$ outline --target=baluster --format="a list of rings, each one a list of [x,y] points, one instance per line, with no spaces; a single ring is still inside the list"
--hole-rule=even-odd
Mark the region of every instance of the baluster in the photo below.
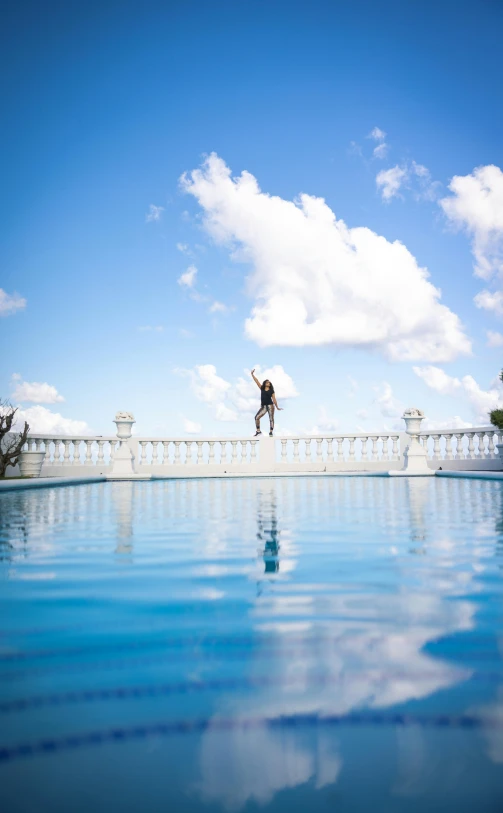
[[[337,461],[339,462],[344,461],[343,443],[344,439],[343,437],[336,437],[337,445]]]
[[[181,441],[174,441],[175,446],[174,461],[174,465],[179,465],[180,463],[180,445]]]
[[[158,441],[152,441],[152,455],[151,464],[155,466],[158,462]]]
[[[99,466],[103,466],[104,464],[104,449],[103,451],[104,441],[102,440],[98,440],[98,446],[97,465]]]
[[[368,437],[362,437],[361,440],[361,459],[362,461],[366,461],[368,460],[368,456],[367,447]]]
[[[371,460],[376,462],[379,458],[378,457],[378,448],[377,444],[379,439],[378,436],[369,436],[369,438],[372,442],[372,447]]]
[[[493,459],[496,455],[495,454],[495,448],[494,439],[497,435],[497,433],[493,432],[489,432],[488,435],[489,440],[488,447],[488,456]]]
[[[432,458],[433,460],[437,460],[441,458],[440,441],[439,443],[440,438],[440,434],[433,434],[432,436],[434,441]]]
[[[462,444],[462,440],[464,436],[464,433],[455,433],[456,443],[456,450],[455,459],[464,459],[465,455],[464,454]]]
[[[327,442],[327,462],[331,462],[333,459],[333,439],[328,437]]]
[[[44,467],[46,465],[50,465],[52,464],[51,459],[51,448],[50,450],[51,440],[49,439],[45,439],[44,444],[45,442],[45,455],[43,463]]]
[[[146,465],[147,461],[147,454],[146,449],[147,441],[139,441],[139,442],[141,449],[141,453],[140,458],[139,465]]]
[[[382,449],[381,460],[389,460],[389,450],[388,446],[389,436],[381,436],[382,445]]]
[[[70,463],[70,441],[69,439],[65,439],[61,442],[63,442],[64,453],[63,454],[63,465],[67,467]]]
[[[317,445],[316,456],[316,461],[319,463],[323,463],[322,446],[323,440],[325,439],[321,438],[317,438],[316,441]]]
[[[282,438],[281,441],[281,462],[286,464],[287,460],[287,439]]]
[[[235,464],[237,461],[237,441],[233,440],[231,442],[232,447],[232,451],[231,464]]]
[[[61,464],[61,441],[62,440],[58,439],[53,441],[54,443],[54,456],[53,461],[55,465],[57,465]]]
[[[239,461],[243,464],[248,462],[247,457],[247,445],[248,441],[246,440],[242,440],[241,442],[240,440],[241,448],[241,461]]]
[[[162,460],[163,465],[168,465],[169,463],[169,441],[164,441],[162,442],[163,448],[163,462]]]
[[[213,441],[209,441],[209,454],[208,463],[210,464],[214,464],[215,460],[215,455],[214,446],[215,442]]]
[[[203,445],[203,441],[196,441],[197,447],[197,464],[202,464],[203,462],[203,448],[202,450]]]
[[[256,440],[252,440],[250,441],[251,445],[251,459],[250,461],[252,464],[257,462],[256,450],[257,442]]]
[[[398,442],[399,442],[399,437],[400,436],[396,435],[395,436],[391,436],[392,444],[392,460],[398,460],[400,459]]]
[[[36,439],[35,442],[35,451],[39,452],[41,450],[40,446],[41,448],[42,439]]]
[[[80,465],[80,441],[75,439],[72,441],[73,445],[73,465],[77,465],[76,466]]]
[[[186,440],[188,441],[185,441],[186,452],[185,459],[185,464],[187,465],[192,463],[192,441]]]
[[[305,440],[305,458],[306,462],[311,462],[312,458],[311,457],[311,439],[307,438]]]
[[[486,455],[485,442],[485,431],[481,432],[477,432],[476,434],[478,438],[478,456],[481,457],[485,457]]]
[[[109,441],[110,445],[110,465],[112,464],[115,456],[116,443],[117,443],[116,439]]]
[[[350,437],[348,438],[349,442],[349,455],[348,460],[351,462],[355,460],[355,439],[354,437]]]
[[[86,443],[86,453],[84,463],[84,465],[91,466],[93,465],[92,456],[92,449],[93,441],[91,440],[87,440]],[[78,454],[78,457],[80,461],[80,454]]]
[[[220,441],[221,450],[221,454],[220,463],[225,463],[225,464],[229,462],[228,460],[227,443],[226,441]],[[256,441],[252,442],[256,444]]]
[[[467,457],[471,459],[475,458],[474,437],[475,432],[466,432],[467,436],[469,440],[468,445],[468,452]]]
[[[293,439],[293,459],[294,463],[298,464],[300,462],[299,449],[299,439]]]
[[[452,459],[452,445],[451,441],[452,437],[452,434],[444,434],[445,442],[445,455],[444,459],[448,460]]]

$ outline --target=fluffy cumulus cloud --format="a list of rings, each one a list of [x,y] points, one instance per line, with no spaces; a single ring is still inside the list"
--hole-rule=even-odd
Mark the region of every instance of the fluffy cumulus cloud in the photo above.
[[[74,434],[75,436],[92,434],[92,431],[86,422],[67,418],[58,413],[52,412],[48,409],[40,405],[23,409],[19,408],[16,417],[16,423],[15,428],[18,429],[22,427],[25,421],[29,424],[31,433],[54,435],[70,436]]]
[[[176,370],[179,374],[187,376],[190,380],[192,391],[198,400],[208,405],[215,419],[224,422],[236,422],[240,417],[252,415],[257,411],[260,400],[260,394],[256,385],[247,370],[247,377],[240,377],[233,383],[224,379],[217,374],[216,366],[210,364],[197,365],[191,370]],[[292,379],[279,364],[263,370],[257,365],[255,369],[255,374],[259,380],[270,379],[273,383],[280,406],[282,401],[295,397],[299,394]]]
[[[474,302],[477,307],[489,311],[498,316],[503,316],[503,291],[499,291],[491,292],[487,290],[483,290],[474,297]]]
[[[23,310],[26,306],[27,302],[24,298],[15,293],[9,295],[4,289],[0,288],[0,317],[12,315],[19,310]]]
[[[491,410],[502,405],[503,397],[503,391],[499,381],[495,381],[489,390],[483,390],[471,375],[467,375],[460,379],[449,375],[442,369],[432,365],[421,367],[413,366],[414,373],[421,378],[429,388],[440,394],[463,398],[470,406],[474,420],[479,424],[487,425],[489,421],[488,415]]]
[[[203,209],[205,227],[215,241],[230,246],[233,259],[251,263],[252,271],[248,279],[248,290],[256,300],[250,317],[245,322],[245,334],[262,347],[278,345],[297,346],[328,344],[377,350],[392,360],[446,361],[471,351],[471,345],[456,314],[440,302],[440,293],[429,280],[427,270],[419,267],[413,255],[398,240],[392,243],[365,227],[350,228],[335,216],[324,200],[303,194],[294,202],[263,193],[254,177],[246,171],[235,179],[222,159],[212,153],[200,168],[181,178],[182,188],[196,198]]]
[[[489,279],[496,273],[503,273],[503,173],[499,167],[492,165],[478,167],[466,176],[454,176],[448,186],[453,195],[442,199],[439,203],[448,219],[456,226],[465,229],[472,238],[472,248],[475,260],[475,273],[484,279]]]
[[[29,402],[41,404],[51,404],[65,401],[64,397],[60,395],[55,387],[47,383],[29,382],[23,381],[19,374],[12,374],[12,399],[16,402]]]

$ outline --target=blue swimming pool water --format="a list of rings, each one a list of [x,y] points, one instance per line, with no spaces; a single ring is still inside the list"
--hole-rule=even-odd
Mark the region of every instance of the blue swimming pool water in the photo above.
[[[428,478],[404,479],[334,477],[96,484],[0,494],[0,808],[11,813],[34,811],[277,811],[489,812],[503,810],[503,492],[501,482]]]

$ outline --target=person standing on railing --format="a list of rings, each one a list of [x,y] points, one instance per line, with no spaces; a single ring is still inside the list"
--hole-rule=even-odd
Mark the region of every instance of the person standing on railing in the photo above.
[[[254,374],[254,368],[251,372],[252,377],[261,391],[261,406],[255,417],[256,432],[255,437],[261,434],[260,423],[261,418],[267,413],[269,415],[270,427],[269,437],[272,437],[274,428],[274,414],[275,406],[278,410],[282,410],[277,403],[274,388],[271,382],[267,379],[261,384]]]

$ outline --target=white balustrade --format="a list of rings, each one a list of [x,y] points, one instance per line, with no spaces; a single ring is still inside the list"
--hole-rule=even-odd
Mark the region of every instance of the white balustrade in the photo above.
[[[404,451],[412,436],[401,432],[369,433],[354,433],[271,438],[183,438],[161,437],[121,438],[121,443],[129,443],[134,455],[134,469],[147,475],[171,477],[210,476],[219,474],[316,473],[399,470],[402,466]],[[480,467],[495,471],[503,468],[496,445],[503,446],[503,436],[493,427],[474,427],[419,431],[417,435],[431,469],[475,470]],[[86,436],[51,436],[34,434],[29,436],[26,449],[45,452],[42,475],[61,476],[69,466],[67,476],[80,476],[86,471],[99,468],[100,473],[111,471],[119,441],[118,437]]]

